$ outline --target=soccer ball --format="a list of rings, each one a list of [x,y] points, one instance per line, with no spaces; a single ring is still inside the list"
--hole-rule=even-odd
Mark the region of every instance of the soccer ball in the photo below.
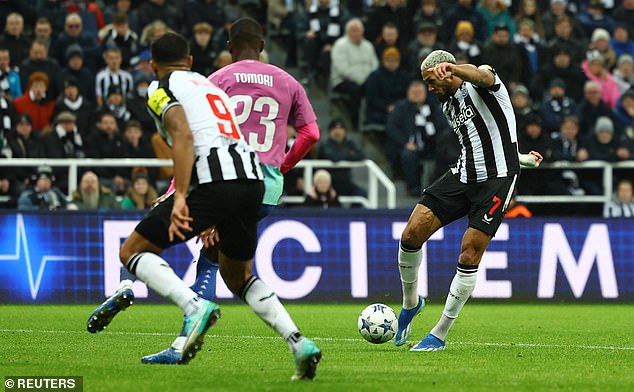
[[[379,344],[387,342],[393,338],[398,328],[398,319],[395,313],[389,306],[379,303],[367,306],[361,313],[358,319],[358,330],[362,337],[368,341],[375,344]]]

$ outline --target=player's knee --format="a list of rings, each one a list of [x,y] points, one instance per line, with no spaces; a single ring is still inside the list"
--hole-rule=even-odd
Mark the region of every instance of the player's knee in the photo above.
[[[401,237],[401,245],[408,249],[419,249],[423,244],[424,240],[421,235],[414,230],[408,225],[404,230]]]

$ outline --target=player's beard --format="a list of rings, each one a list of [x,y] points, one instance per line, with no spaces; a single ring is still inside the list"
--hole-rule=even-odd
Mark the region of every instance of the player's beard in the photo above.
[[[88,192],[81,190],[80,191],[84,204],[85,208],[88,209],[96,209],[98,208],[99,198],[99,192],[97,191],[92,191]]]

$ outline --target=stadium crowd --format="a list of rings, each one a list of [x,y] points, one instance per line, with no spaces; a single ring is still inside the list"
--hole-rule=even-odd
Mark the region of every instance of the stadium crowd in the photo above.
[[[634,0],[384,0],[189,0],[10,0],[0,2],[0,154],[1,158],[171,158],[170,149],[158,134],[145,108],[146,91],[153,77],[149,63],[149,42],[168,31],[175,31],[189,38],[194,58],[193,70],[207,75],[232,61],[226,47],[228,25],[242,16],[250,16],[267,26],[270,36],[283,41],[286,52],[286,68],[295,69],[307,88],[322,88],[344,118],[333,120],[312,157],[335,160],[364,159],[364,151],[348,139],[347,133],[377,128],[384,141],[384,153],[395,174],[404,178],[409,193],[414,196],[456,160],[458,144],[436,101],[421,82],[419,64],[431,50],[445,49],[454,53],[459,62],[492,65],[510,90],[517,119],[520,153],[538,149],[547,161],[631,161],[634,157]],[[65,168],[0,168],[0,207],[28,209],[91,208],[148,208],[153,197],[165,188],[172,174],[171,168],[85,168],[79,184],[69,184]],[[600,178],[595,170],[524,171],[518,194],[603,194]],[[365,190],[353,182],[349,171],[330,172],[331,189],[326,194],[365,195]],[[287,191],[299,192],[297,173],[290,172]],[[616,171],[615,181],[634,178],[633,169]],[[311,202],[315,192],[308,195],[306,205],[339,206],[339,202]],[[72,201],[62,196],[74,190]]]

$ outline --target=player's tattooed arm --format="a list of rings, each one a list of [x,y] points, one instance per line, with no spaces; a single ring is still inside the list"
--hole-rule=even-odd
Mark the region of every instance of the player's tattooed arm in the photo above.
[[[464,80],[474,84],[480,87],[490,87],[494,85],[495,81],[495,76],[491,67],[489,66],[485,66],[477,67],[471,64],[462,64],[460,65],[454,65],[453,67],[454,69],[453,74]]]

